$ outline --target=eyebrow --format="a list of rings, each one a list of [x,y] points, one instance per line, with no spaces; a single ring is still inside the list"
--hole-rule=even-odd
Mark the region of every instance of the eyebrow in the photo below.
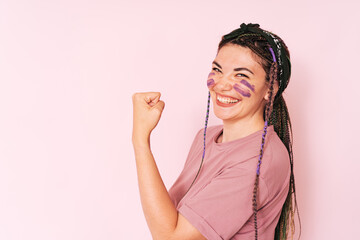
[[[238,71],[245,70],[249,72],[254,75],[254,73],[250,70],[248,68],[240,67],[238,68],[234,68],[234,71]],[[223,68],[219,65],[221,64],[219,64],[215,61],[213,61],[213,65],[214,64],[220,68],[221,69]]]

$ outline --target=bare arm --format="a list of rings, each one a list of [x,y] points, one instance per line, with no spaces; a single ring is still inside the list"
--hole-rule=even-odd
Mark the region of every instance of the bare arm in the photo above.
[[[162,111],[164,107],[164,102],[160,100],[160,93],[138,93],[133,95],[134,113],[134,121],[132,141],[134,149],[137,171],[139,189],[142,207],[149,228],[154,240],[174,240],[178,239],[187,240],[200,240],[207,239],[180,214],[179,214],[171,200],[167,190],[160,175],[150,147],[150,134],[157,124],[161,116]]]

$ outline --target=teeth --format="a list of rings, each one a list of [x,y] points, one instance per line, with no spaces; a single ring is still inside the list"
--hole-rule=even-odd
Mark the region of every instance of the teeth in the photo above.
[[[224,98],[224,97],[217,96],[217,100],[221,102],[222,103],[227,103],[227,104],[231,103],[235,103],[239,101],[239,100],[232,99],[228,98]]]

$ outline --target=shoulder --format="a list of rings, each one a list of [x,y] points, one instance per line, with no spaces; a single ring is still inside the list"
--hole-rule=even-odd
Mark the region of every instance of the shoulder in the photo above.
[[[215,133],[221,129],[222,129],[222,125],[216,125],[214,126],[209,126],[206,128],[206,132],[203,131],[205,131],[205,127],[202,128],[198,130],[193,139],[193,141],[192,145],[190,149],[190,152],[195,151],[199,151],[197,150],[202,149],[202,145],[204,140],[204,133],[206,133],[206,139],[207,145]]]
[[[269,135],[267,147],[264,151],[264,153],[260,169],[260,174],[261,178],[265,181],[269,191],[275,192],[280,191],[280,189],[288,184],[291,170],[290,165],[290,159],[288,150],[275,131],[274,131]]]
[[[223,125],[214,125],[210,126],[207,126],[206,131],[207,132],[203,132],[205,131],[205,127],[202,128],[198,130],[195,136],[195,140],[197,138],[201,138],[199,137],[204,136],[204,133],[206,133],[206,136],[212,136],[218,132],[223,128]]]
[[[285,145],[274,130],[272,132],[269,137],[268,142],[269,140],[268,153],[271,154],[272,162],[272,168],[276,168],[276,169],[280,168],[286,170],[290,168],[290,164],[289,153]]]
[[[208,133],[212,133],[210,132],[216,131],[222,129],[223,125],[213,125],[211,126],[207,126],[206,131]],[[204,133],[205,127],[204,127],[200,129],[198,131],[199,134],[199,132]]]

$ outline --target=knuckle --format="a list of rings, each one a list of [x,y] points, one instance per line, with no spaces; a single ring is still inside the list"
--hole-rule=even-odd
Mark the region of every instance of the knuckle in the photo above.
[[[134,93],[132,96],[133,101],[134,100],[137,100],[139,98],[140,94],[141,93]]]

